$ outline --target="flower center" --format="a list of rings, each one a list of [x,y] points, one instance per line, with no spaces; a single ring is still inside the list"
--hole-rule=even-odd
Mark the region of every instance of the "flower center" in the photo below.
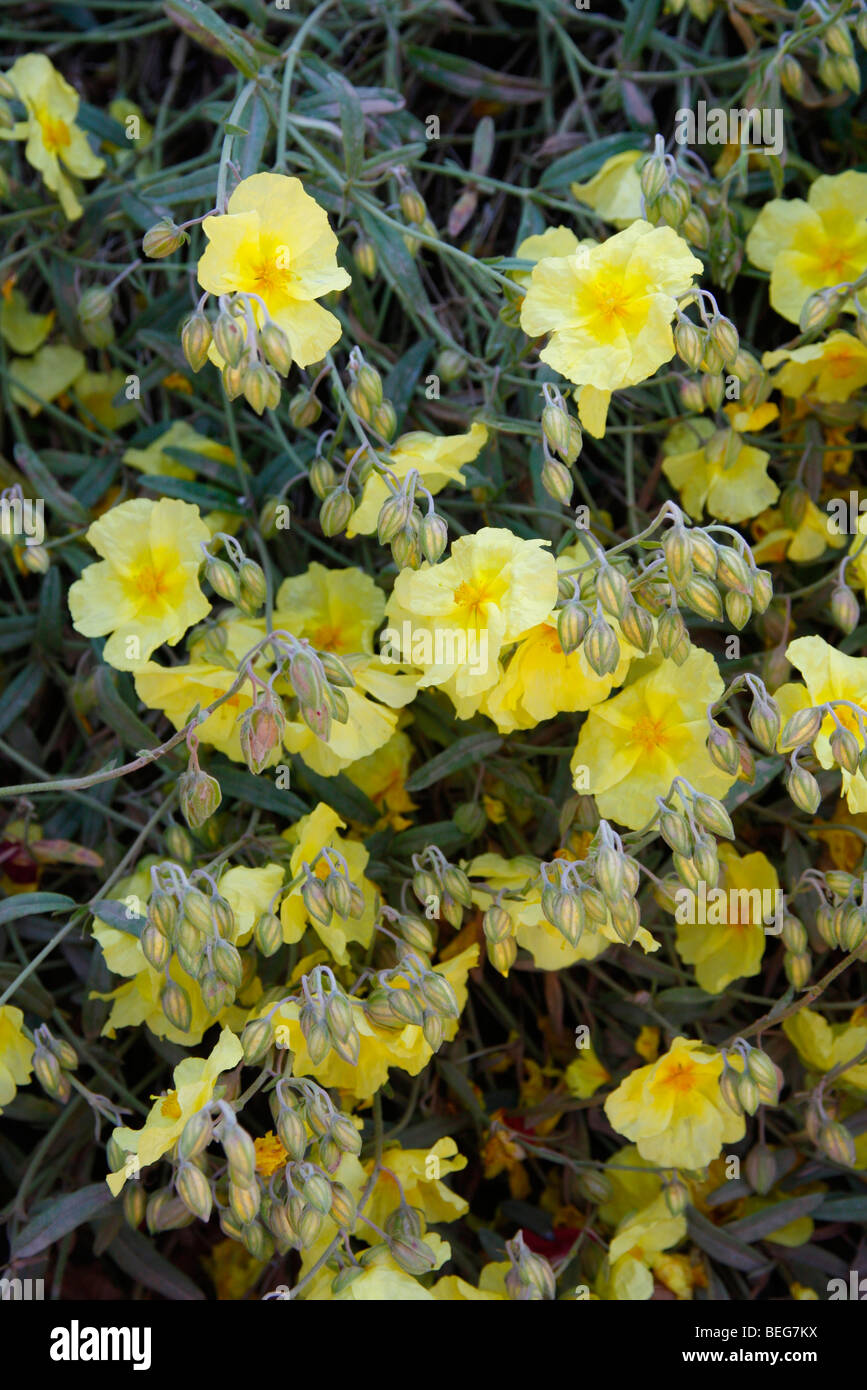
[[[312,636],[312,644],[319,650],[336,651],[341,647],[343,635],[341,629],[336,625],[323,624],[315,630]]]
[[[829,363],[833,376],[839,379],[852,376],[856,369],[856,360],[848,350],[844,349],[830,357]]]
[[[488,603],[496,599],[491,587],[485,581],[473,582],[462,581],[452,593],[456,606],[470,610],[471,614],[478,620],[482,608]]]
[[[42,134],[42,138],[46,149],[51,153],[56,153],[70,145],[71,141],[70,131],[67,125],[62,119],[53,117],[48,114],[40,114],[38,119]]]
[[[695,1072],[695,1065],[691,1062],[677,1062],[667,1070],[661,1079],[664,1086],[681,1093],[689,1092],[693,1088]]]
[[[160,1107],[161,1114],[165,1117],[174,1120],[181,1119],[182,1113],[177,1097],[177,1091],[173,1090],[168,1093],[162,1100]]]
[[[632,730],[631,741],[639,743],[647,754],[656,749],[663,747],[667,741],[667,736],[663,720],[656,720],[649,716],[643,716],[635,722]]]
[[[598,280],[596,288],[597,311],[609,324],[612,320],[625,318],[629,312],[630,302],[630,296],[622,281],[609,277]]]
[[[143,596],[153,601],[168,590],[167,578],[164,571],[158,571],[152,563],[142,566],[138,571],[136,577],[136,587]]]
[[[269,256],[263,256],[251,266],[252,289],[264,298],[283,289],[289,273],[288,254],[285,247],[279,247]]]

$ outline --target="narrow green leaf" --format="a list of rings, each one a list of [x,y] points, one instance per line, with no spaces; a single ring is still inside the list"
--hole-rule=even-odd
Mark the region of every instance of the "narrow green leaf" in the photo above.
[[[747,1272],[755,1272],[765,1267],[768,1262],[746,1244],[729,1235],[725,1230],[716,1226],[691,1206],[687,1211],[687,1224],[689,1233],[699,1247],[719,1263]]]
[[[47,1248],[94,1217],[114,1201],[105,1181],[88,1185],[76,1192],[66,1194],[48,1202],[36,1216],[23,1227],[12,1244],[11,1252],[14,1259],[23,1259],[34,1255]]]
[[[49,892],[34,892],[10,896],[0,903],[0,924],[25,918],[74,908],[76,904],[73,899],[64,894]]]
[[[12,725],[24,711],[32,705],[40,691],[45,679],[45,673],[42,667],[35,664],[28,664],[4,690],[0,710],[0,735]]]
[[[121,1270],[140,1283],[160,1294],[167,1299],[181,1301],[203,1301],[206,1295],[184,1274],[158,1252],[143,1234],[125,1225],[105,1249]]]
[[[502,747],[503,740],[496,733],[471,735],[458,740],[443,752],[433,757],[407,779],[405,785],[408,792],[419,791],[468,766],[478,764]]]
[[[749,1243],[767,1236],[802,1216],[813,1214],[823,1203],[823,1193],[813,1193],[779,1203],[729,1224],[725,1228],[726,1234]]]

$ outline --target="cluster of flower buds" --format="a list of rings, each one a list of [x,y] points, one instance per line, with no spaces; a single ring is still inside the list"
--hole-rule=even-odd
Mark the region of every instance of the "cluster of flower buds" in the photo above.
[[[810,42],[810,28],[806,32],[806,42],[801,43],[798,50],[801,58],[809,57],[814,60],[817,78],[834,94],[848,90],[857,95],[861,89],[860,73],[852,35],[853,31],[862,48],[867,48],[867,13],[862,8],[847,15],[842,8],[831,24],[826,23],[829,14],[818,5],[805,7],[812,10],[822,26],[818,30],[819,37]],[[779,78],[783,89],[790,97],[804,101],[808,81],[805,69],[791,51],[786,51],[779,61]]]
[[[809,942],[807,930],[800,918],[788,911],[784,914],[781,933],[781,939],[784,949],[783,965],[787,980],[797,989],[801,989],[808,983],[812,970],[812,957],[808,948]]]
[[[33,1070],[40,1085],[47,1095],[64,1105],[71,1095],[71,1084],[67,1073],[76,1071],[78,1064],[78,1057],[72,1045],[66,1041],[53,1036],[47,1024],[43,1024],[34,1031],[33,1038],[35,1048],[32,1060]]]
[[[668,225],[676,230],[682,227],[693,210],[692,192],[689,183],[680,171],[674,155],[665,153],[663,137],[656,136],[654,150],[642,163],[639,174],[645,219],[655,225]],[[696,234],[703,237],[703,244],[707,245],[707,231],[696,222],[688,224]]]
[[[165,983],[161,992],[161,1006],[169,1022],[181,1032],[188,1031],[193,1014],[189,994],[168,972],[173,953],[184,971],[199,983],[203,1001],[211,1016],[217,1016],[250,981],[255,969],[255,957],[250,951],[240,952],[235,944],[237,929],[234,914],[228,901],[220,895],[212,879],[202,870],[197,870],[188,878],[177,864],[167,862],[151,867],[152,890],[141,935],[142,952],[152,968],[165,974]]]
[[[858,877],[843,870],[834,869],[826,872],[823,876],[811,871],[806,874],[817,888],[821,896],[820,905],[816,913],[816,928],[823,941],[832,949],[840,949],[847,953],[859,950],[867,938],[867,879]],[[829,897],[822,893],[820,883],[823,878]]]
[[[515,1237],[505,1244],[511,1267],[505,1277],[505,1286],[510,1299],[517,1301],[531,1301],[554,1300],[556,1296],[556,1280],[550,1264],[544,1257],[529,1250],[523,1239],[523,1233],[519,1231]]]
[[[327,742],[331,732],[332,720],[346,724],[349,716],[349,707],[345,689],[356,684],[351,671],[341,658],[330,652],[317,652],[307,640],[299,640],[292,633],[282,631],[270,634],[265,645],[271,647],[278,669],[278,675],[288,680],[297,704],[297,712],[318,739]],[[293,702],[293,719],[296,707]]]
[[[657,636],[662,654],[682,664],[689,654],[690,642],[678,605],[682,604],[708,621],[722,621],[724,617],[739,630],[744,627],[753,611],[759,614],[766,612],[773,596],[772,580],[768,571],[758,568],[749,547],[738,534],[723,526],[714,525],[707,528],[687,528],[679,516],[663,534],[661,548],[671,592],[670,607],[659,617]],[[714,540],[712,532],[726,532],[734,538],[735,546]]]
[[[182,350],[194,373],[200,371],[208,359],[212,345],[222,360],[222,378],[227,396],[231,401],[242,395],[259,416],[267,409],[276,410],[281,396],[280,378],[288,376],[292,361],[291,345],[286,334],[268,314],[263,300],[256,294],[241,292],[233,295],[219,297],[219,311],[213,323],[203,309],[208,294],[203,296],[192,315],[185,321],[181,334]],[[251,301],[259,303],[264,321],[261,327],[257,326]]]
[[[460,1009],[454,990],[443,974],[431,969],[429,961],[405,943],[398,943],[398,960],[395,966],[377,973],[374,985],[364,1002],[364,1011],[370,1022],[381,1029],[400,1030],[409,1025],[421,1027],[426,1041],[434,1052],[442,1043],[445,1024],[459,1017]]]
[[[488,957],[493,967],[506,978],[517,957],[516,924],[513,918],[502,904],[503,893],[498,893],[484,913],[482,922]]]
[[[310,1144],[315,1143],[319,1163],[331,1176],[336,1172],[345,1153],[357,1156],[361,1150],[361,1134],[351,1117],[336,1108],[327,1091],[308,1079],[284,1078],[279,1081],[271,1095],[270,1104],[278,1136],[290,1159],[299,1163],[305,1159]]]
[[[176,1147],[175,1161],[174,1188],[177,1197],[191,1215],[204,1222],[208,1221],[212,1212],[214,1199],[206,1155],[206,1151],[214,1136],[214,1123],[209,1107],[204,1107],[187,1120]]]
[[[218,532],[213,537],[211,542],[201,542],[206,566],[205,575],[214,592],[221,598],[235,606],[246,616],[255,617],[261,609],[266,599],[267,585],[264,571],[258,563],[248,558],[235,538],[226,533]],[[221,541],[229,560],[218,558],[211,553],[209,546]]]
[[[357,1064],[360,1052],[360,1041],[353,1002],[340,987],[330,967],[319,965],[301,979],[304,1001],[300,1011],[299,1022],[311,1062],[318,1066],[332,1050],[344,1061],[353,1066]]]
[[[396,565],[400,568],[419,568],[423,559],[434,565],[440,558],[448,542],[448,524],[436,512],[432,496],[422,485],[418,471],[412,468],[400,484],[393,483],[387,473],[385,479],[391,491],[382,506],[379,514],[377,532],[380,545],[389,544]],[[416,502],[416,492],[426,498],[427,507],[424,515]]]
[[[309,864],[305,860],[302,866],[301,894],[306,908],[311,917],[324,926],[330,925],[334,912],[345,922],[350,918],[360,918],[364,911],[364,899],[361,889],[351,880],[347,863],[338,849],[323,847]]]
[[[461,928],[464,910],[472,907],[472,890],[469,879],[462,869],[451,864],[436,846],[431,845],[419,854],[412,856],[413,875],[412,888],[428,919],[443,918],[455,929]]]
[[[715,887],[720,877],[716,837],[734,840],[734,831],[728,812],[719,800],[697,791],[683,778],[676,776],[667,797],[657,797],[659,832],[672,852],[673,864],[678,880],[693,892],[702,880],[709,889]]]
[[[818,706],[798,710],[787,722],[780,737],[780,749],[785,753],[791,752],[786,784],[790,796],[797,807],[811,815],[818,809],[822,795],[818,781],[811,771],[799,761],[812,747],[828,716],[834,724],[828,740],[831,758],[844,775],[853,776],[867,772],[867,728],[862,710],[850,701],[841,698]],[[857,736],[851,727],[854,723],[858,730]]]
[[[249,770],[255,774],[260,773],[273,759],[275,750],[281,748],[286,721],[282,702],[272,688],[273,680],[259,689],[255,702],[240,717],[239,739],[242,753]]]
[[[348,366],[350,379],[347,395],[357,415],[387,442],[393,438],[397,422],[396,412],[392,402],[384,397],[382,380],[378,371],[365,361],[360,349],[354,347],[349,355]]]
[[[553,499],[565,505],[570,503],[573,491],[573,481],[570,469],[580,454],[583,443],[583,437],[578,421],[571,415],[559,390],[550,383],[544,383],[543,390],[545,401],[541,419],[544,460],[541,477],[544,488]]]
[[[754,1115],[760,1104],[778,1105],[782,1081],[781,1074],[767,1053],[750,1045],[745,1039],[737,1038],[732,1050],[742,1061],[743,1069],[736,1068],[730,1060],[727,1051],[723,1051],[724,1066],[720,1081],[720,1092],[729,1107],[738,1115],[746,1114]]]
[[[733,323],[719,312],[715,299],[705,291],[697,291],[701,325],[697,325],[678,308],[673,339],[679,357],[691,371],[700,371],[704,377],[701,386],[703,401],[708,408],[718,410],[725,396],[725,371],[734,372],[738,362],[740,347],[738,333]],[[705,296],[712,302],[710,312],[705,308]]]
[[[586,924],[595,929],[610,923],[619,939],[625,944],[632,944],[640,924],[640,908],[637,900],[640,878],[638,862],[625,851],[622,840],[603,819],[597,828],[585,859],[578,861],[563,859],[540,863],[541,905],[544,916],[564,937],[571,946],[577,946]]]

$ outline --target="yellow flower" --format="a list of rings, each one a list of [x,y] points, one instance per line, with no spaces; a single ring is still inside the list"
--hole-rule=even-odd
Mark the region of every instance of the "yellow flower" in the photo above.
[[[168,429],[163,431],[144,448],[128,448],[123,455],[123,462],[147,474],[189,479],[196,477],[194,468],[173,458],[171,450],[181,451],[216,461],[232,467],[235,461],[234,454],[229,447],[201,434],[184,421],[175,421]]]
[[[830,515],[808,498],[802,518],[796,530],[786,527],[781,510],[769,509],[756,518],[752,530],[758,541],[752,548],[754,558],[759,565],[787,558],[795,562],[805,563],[820,558],[828,547],[839,548],[845,545],[845,538],[834,529]]]
[[[694,908],[683,921],[681,906],[676,910],[677,932],[677,951],[683,961],[695,966],[696,979],[700,988],[711,994],[720,994],[731,981],[759,974],[766,941],[763,910],[775,911],[779,883],[777,872],[761,851],[740,857],[729,844],[720,844],[718,851],[720,874],[717,889],[725,895],[725,900],[710,895],[705,911],[693,896],[685,906]],[[707,918],[689,922],[689,916]]]
[[[496,1178],[503,1173],[507,1175],[511,1197],[516,1200],[522,1200],[530,1193],[530,1181],[524,1167],[526,1152],[519,1142],[503,1125],[505,1111],[498,1109],[493,1114],[491,1127],[488,1132],[482,1148],[483,1171],[486,1179]]]
[[[144,1167],[158,1160],[175,1145],[187,1121],[213,1099],[220,1074],[235,1067],[243,1058],[241,1043],[230,1029],[224,1028],[208,1058],[186,1057],[174,1068],[172,1090],[156,1099],[141,1130],[136,1131],[123,1127],[114,1129],[113,1137],[127,1155],[135,1155],[140,1166]],[[107,1176],[106,1181],[113,1195],[118,1196],[129,1175],[129,1164],[125,1165]]]
[[[368,1101],[387,1080],[389,1068],[396,1067],[414,1076],[424,1069],[433,1054],[420,1026],[409,1024],[401,1030],[382,1030],[367,1019],[360,1000],[352,998],[351,1006],[361,1045],[358,1063],[354,1066],[340,1058],[332,1049],[320,1063],[312,1063],[298,1019],[299,1005],[293,1002],[282,1005],[273,1018],[274,1027],[284,1026],[294,1058],[294,1075],[311,1076],[325,1087],[334,1087],[360,1102]],[[461,1011],[467,1002],[467,974],[478,962],[479,947],[475,945],[458,955],[434,967],[453,986]],[[459,1019],[445,1022],[444,1039],[449,1042],[457,1032]]]
[[[13,401],[21,406],[34,418],[41,412],[43,404],[52,402],[66,391],[86,368],[85,355],[70,346],[45,344],[32,357],[14,357],[9,364],[9,373],[14,382],[10,394]]]
[[[285,628],[301,640],[308,640],[317,650],[331,652],[342,657],[358,653],[374,654],[374,633],[382,622],[385,609],[385,596],[372,577],[358,567],[330,568],[313,561],[303,573],[284,580],[277,591],[273,627],[275,631]]]
[[[365,1216],[383,1229],[389,1216],[400,1207],[402,1190],[405,1203],[421,1212],[426,1223],[445,1223],[460,1219],[469,1209],[468,1203],[441,1180],[449,1174],[463,1170],[467,1164],[466,1158],[460,1154],[453,1137],[438,1139],[430,1148],[405,1150],[399,1147],[385,1149],[376,1182],[364,1208]],[[374,1167],[372,1159],[364,1166],[365,1184]]]
[[[787,647],[786,657],[804,677],[806,688],[793,684],[782,685],[775,693],[775,699],[779,702],[784,724],[798,708],[818,705],[837,700],[847,700],[862,710],[862,718],[867,719],[867,659],[849,656],[832,647],[819,636],[798,638]],[[850,812],[859,813],[867,811],[867,781],[861,771],[852,774],[842,770],[842,792],[846,797]],[[835,766],[830,747],[830,736],[836,725],[830,713],[824,720],[814,746],[820,764],[826,769]],[[834,707],[837,720],[861,742],[856,713],[846,706],[838,705]]]
[[[388,743],[397,729],[399,709],[414,698],[417,678],[410,673],[396,673],[374,658],[359,657],[346,660],[355,678],[355,686],[343,688],[349,710],[346,722],[333,721],[327,742],[319,739],[301,718],[288,719],[284,733],[284,745],[289,752],[296,753],[320,776],[332,776],[359,760],[375,754]],[[290,690],[288,682],[278,682],[278,693]]]
[[[47,187],[57,194],[65,215],[71,220],[79,219],[83,210],[67,174],[88,178],[97,177],[105,167],[104,161],[92,152],[84,133],[75,123],[79,107],[79,93],[59,74],[45,54],[30,53],[20,56],[6,74],[27,111],[27,121],[15,124],[10,131],[0,131],[0,138],[26,139],[25,158],[41,175]]]
[[[667,795],[675,776],[682,776],[699,791],[722,798],[736,778],[717,769],[707,750],[707,707],[721,696],[724,686],[712,655],[694,646],[682,666],[664,659],[614,697],[592,708],[582,729],[571,762],[576,787],[594,794],[600,815],[636,830],[646,825],[657,810],[655,797]]]
[[[265,1136],[254,1139],[254,1147],[256,1155],[256,1171],[264,1177],[268,1178],[285,1167],[289,1154],[278,1137],[270,1130]]]
[[[847,577],[850,583],[856,582],[867,592],[867,544],[864,539],[867,534],[867,515],[861,513],[858,518],[858,530],[850,547],[850,553],[852,559],[847,571]]]
[[[633,658],[638,652],[621,636],[616,619],[612,623],[620,640],[620,659],[615,670],[604,676],[597,675],[590,666],[582,646],[567,655],[563,652],[555,622],[550,619],[532,628],[512,653],[505,671],[494,688],[485,693],[480,709],[493,720],[501,733],[530,728],[562,712],[585,711],[607,698],[613,686],[622,684]]]
[[[556,227],[549,227],[542,233],[529,236],[523,239],[515,251],[515,257],[537,263],[544,258],[569,256],[580,248],[596,245],[595,239],[587,238],[579,241],[575,233],[565,226],[561,225]],[[508,272],[509,278],[524,289],[529,286],[532,270],[514,270]]]
[[[645,1025],[640,1030],[635,1045],[635,1052],[647,1062],[654,1062],[658,1056],[660,1037],[660,1031],[658,1027]]]
[[[582,422],[593,434],[602,434],[610,392],[645,380],[675,354],[671,325],[676,308],[676,296],[688,290],[702,266],[673,228],[656,228],[640,219],[585,254],[541,260],[535,268],[521,308],[521,326],[529,336],[552,335],[540,358],[569,380],[584,387],[578,404]]]
[[[314,865],[313,861],[322,848],[333,851],[335,869],[339,864],[338,855],[342,855],[346,862],[350,879],[361,889],[364,899],[364,909],[360,917],[342,917],[335,911],[330,922],[326,925],[311,917],[303,900],[300,884],[288,892],[281,905],[280,915],[284,930],[284,940],[290,944],[300,941],[308,925],[312,926],[336,962],[342,965],[348,962],[348,944],[353,941],[368,946],[372,937],[377,907],[377,892],[374,885],[363,876],[370,855],[361,841],[344,839],[337,832],[346,825],[331,808],[320,802],[314,811],[283,833],[283,838],[294,844],[289,873],[290,879],[300,874],[306,864],[310,865],[315,876],[324,880],[332,870],[323,856]]]
[[[668,1207],[664,1194],[660,1192],[650,1203],[621,1222],[609,1245],[609,1258],[614,1265],[624,1254],[646,1261],[648,1256],[667,1249],[676,1244],[686,1236],[687,1230],[685,1214],[673,1216]]]
[[[867,268],[867,174],[851,170],[840,175],[819,177],[812,183],[807,199],[773,199],[762,208],[747,238],[746,251],[753,264],[770,273],[770,304],[780,315],[791,322],[797,323],[805,301],[813,294],[842,282],[857,279]]]
[[[684,507],[694,519],[699,519],[705,510],[712,516],[729,523],[737,523],[757,515],[777,499],[780,489],[767,475],[770,454],[743,442],[735,430],[718,431],[710,420],[701,417],[677,424],[668,434],[663,445],[665,456],[662,472],[679,493]],[[713,449],[707,447],[713,438]]]
[[[218,881],[219,894],[225,898],[233,912],[235,921],[234,944],[241,947],[249,942],[255,923],[259,916],[273,909],[272,904],[282,888],[285,875],[283,867],[275,862],[256,868],[238,866],[227,869]]]
[[[847,401],[853,393],[860,390],[867,382],[867,347],[855,336],[843,331],[833,331],[825,340],[791,350],[783,349],[763,354],[762,363],[767,370],[783,364],[774,376],[774,386],[784,394],[798,400],[809,396],[824,404]]]
[[[438,436],[422,431],[412,432],[401,436],[382,456],[383,462],[399,482],[403,482],[411,470],[419,472],[421,485],[434,496],[449,484],[464,485],[462,466],[475,460],[487,440],[488,432],[485,426],[475,422],[467,433],[448,436]],[[372,468],[363,485],[361,497],[347,527],[347,536],[374,534],[377,528],[380,509],[392,492],[383,476]]]
[[[411,741],[405,733],[398,731],[377,751],[349,765],[345,774],[377,807],[381,814],[378,829],[388,825],[398,831],[407,827],[413,822],[404,814],[417,808],[404,788],[414,750]]]
[[[34,353],[45,341],[50,331],[55,318],[55,310],[43,315],[30,312],[23,294],[10,287],[9,293],[4,293],[0,305],[0,334],[15,353],[26,355]]]
[[[216,1243],[207,1256],[202,1258],[202,1262],[212,1281],[219,1301],[241,1301],[256,1284],[267,1267],[268,1261],[257,1259],[235,1240],[228,1238]]]
[[[28,1083],[32,1070],[32,1062],[35,1046],[25,1035],[22,1028],[24,1016],[21,1010],[11,1005],[3,1005],[0,1009],[0,1111],[14,1099],[18,1087]]]
[[[185,727],[196,704],[203,709],[229,690],[236,678],[236,671],[202,661],[167,668],[149,660],[135,670],[134,677],[137,695],[148,708],[161,710],[177,730]],[[252,687],[248,679],[198,726],[196,732],[200,742],[211,745],[234,761],[244,761],[240,743],[239,717],[254,703]],[[277,747],[269,761],[269,766],[279,762],[281,754]]]
[[[527,629],[544,620],[554,607],[558,587],[555,558],[544,550],[547,541],[521,539],[507,529],[485,528],[455,541],[449,558],[435,565],[423,565],[420,570],[403,569],[398,575],[386,609],[390,627],[382,636],[402,653],[403,660],[423,669],[418,686],[444,686],[463,719],[477,710],[482,694],[498,681],[498,658],[504,645],[521,637]]]
[[[564,1079],[570,1094],[580,1099],[588,1099],[612,1077],[597,1056],[593,1048],[590,1046],[579,1050],[579,1055],[567,1067],[564,1074]]]
[[[434,1298],[441,1301],[508,1301],[508,1296],[505,1291],[501,1292],[483,1288],[481,1284],[477,1287],[468,1283],[457,1275],[448,1275],[439,1279],[431,1287],[431,1292]],[[506,1270],[510,1267],[507,1263]]]
[[[138,417],[139,407],[135,402],[124,399],[116,405],[114,399],[122,394],[127,383],[127,374],[119,368],[107,373],[84,371],[74,381],[72,393],[78,404],[84,408],[78,412],[84,423],[90,425],[89,415],[93,416],[109,431],[118,430]]]
[[[270,318],[288,335],[293,360],[301,367],[320,361],[342,334],[339,320],[315,301],[325,294],[349,286],[352,278],[336,264],[337,239],[329,226],[326,213],[304,190],[299,179],[273,173],[257,173],[241,181],[230,197],[226,214],[207,217],[202,225],[209,244],[198,264],[198,280],[203,289],[217,296],[243,292],[260,297]],[[266,314],[256,299],[250,303],[258,327],[263,325]],[[212,360],[220,360],[212,346]]]
[[[640,178],[636,166],[643,153],[639,150],[628,150],[608,158],[596,173],[585,183],[576,182],[571,185],[571,191],[576,200],[590,207],[601,218],[622,229],[643,216]]]
[[[867,1019],[861,1014],[853,1013],[848,1022],[830,1023],[818,1012],[804,1007],[783,1022],[783,1028],[805,1066],[816,1072],[825,1073],[855,1057],[867,1046]],[[867,1093],[867,1062],[863,1062],[846,1070],[837,1079],[837,1084],[856,1092]]]
[[[153,137],[153,127],[147,120],[138,104],[125,97],[117,97],[109,103],[108,110],[110,116],[129,131],[124,145],[118,146],[106,141],[103,145],[107,152],[123,155],[131,150],[142,151],[148,147]],[[135,118],[135,123],[127,124],[131,117]],[[138,134],[132,134],[137,128]]]
[[[604,1110],[613,1128],[635,1142],[642,1157],[661,1166],[692,1169],[702,1168],[720,1153],[725,1143],[738,1143],[745,1135],[745,1120],[727,1105],[720,1092],[719,1081],[723,1068],[722,1053],[699,1042],[679,1036],[675,1038],[668,1052],[656,1062],[632,1072],[606,1100]]]
[[[211,539],[196,507],[175,499],[156,500],[134,499],[110,510],[90,526],[86,537],[103,560],[87,567],[69,590],[69,605],[75,629],[89,638],[111,634],[104,648],[104,659],[118,670],[135,670],[163,643],[176,644],[189,627],[205,618],[211,606],[199,587],[198,574],[203,558],[201,544]]]

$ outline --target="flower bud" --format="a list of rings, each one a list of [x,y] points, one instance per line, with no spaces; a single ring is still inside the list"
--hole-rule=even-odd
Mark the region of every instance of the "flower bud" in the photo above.
[[[856,1162],[856,1152],[854,1140],[851,1134],[843,1124],[836,1121],[830,1121],[821,1128],[819,1136],[819,1145],[826,1155],[834,1162],[847,1167],[854,1167]]]
[[[577,602],[569,602],[557,611],[557,630],[562,652],[567,655],[576,650],[580,645],[587,631],[590,621],[587,609],[581,604]]]
[[[180,1032],[188,1032],[191,1026],[192,1016],[192,1008],[189,996],[185,990],[173,980],[169,980],[161,991],[160,1000],[162,1010],[171,1025]]]
[[[744,1108],[740,1100],[738,1084],[740,1079],[734,1069],[726,1065],[720,1078],[720,1088],[721,1096],[732,1111],[739,1116],[743,1114]]]
[[[546,458],[541,471],[541,482],[548,495],[565,506],[571,501],[574,485],[569,469],[563,464],[553,458]]]
[[[729,775],[737,774],[740,762],[738,745],[731,733],[712,720],[707,743],[708,751],[713,762],[718,767]]]
[[[735,326],[727,317],[719,316],[714,318],[709,331],[709,338],[719,353],[724,367],[731,368],[737,359],[739,350],[739,336]]]
[[[609,565],[603,564],[596,577],[596,595],[605,610],[619,618],[628,606],[632,604],[632,599],[628,581],[620,571]]]
[[[238,318],[227,310],[222,310],[218,315],[213,328],[213,341],[217,351],[229,367],[238,368],[241,364],[241,360],[246,342],[245,330]]]
[[[424,516],[419,529],[419,543],[425,559],[431,564],[435,564],[440,558],[444,552],[448,543],[448,527],[444,519],[434,513],[429,513]]]
[[[708,621],[721,621],[723,614],[723,603],[718,590],[709,578],[701,574],[693,574],[682,590],[680,595],[688,607]]]
[[[354,245],[352,254],[357,265],[366,278],[371,279],[376,275],[377,261],[375,249],[372,243],[364,238],[359,238]]]
[[[837,725],[830,736],[830,751],[835,763],[845,771],[853,775],[858,771],[861,748],[854,734],[842,725]]]
[[[647,202],[653,202],[660,196],[667,180],[667,171],[664,157],[660,155],[650,155],[642,164],[640,174],[640,185],[642,194]]]
[[[822,721],[822,712],[820,708],[811,707],[799,710],[789,719],[783,728],[780,740],[780,751],[787,752],[813,742],[821,729]]]
[[[258,774],[266,767],[275,749],[280,747],[285,726],[285,717],[275,696],[270,700],[266,698],[246,711],[242,717],[239,737],[242,753],[251,772]]]
[[[584,640],[583,650],[589,665],[598,676],[602,677],[615,671],[621,659],[620,647],[614,629],[597,613],[593,618]]]
[[[197,374],[207,362],[210,345],[213,339],[213,331],[209,320],[203,311],[195,311],[185,322],[181,331],[181,344],[184,355],[192,370]]]
[[[806,769],[795,763],[790,770],[786,780],[786,785],[790,798],[799,809],[810,815],[815,813],[821,803],[821,792],[817,779]]]
[[[744,1072],[740,1077],[737,1084],[738,1099],[744,1111],[751,1115],[755,1113],[760,1103],[758,1085],[748,1073]]]
[[[180,1166],[175,1181],[175,1187],[179,1198],[190,1212],[204,1222],[209,1220],[213,1204],[213,1197],[211,1188],[203,1172],[192,1163],[186,1162]]]
[[[405,186],[401,191],[399,197],[399,202],[402,213],[407,222],[421,227],[427,216],[427,212],[424,201],[416,189]]]
[[[679,1216],[685,1211],[690,1201],[690,1194],[686,1183],[679,1177],[675,1177],[665,1184],[663,1190],[667,1207],[672,1216]]]
[[[860,616],[860,607],[857,599],[851,588],[844,584],[838,584],[833,591],[830,603],[831,616],[835,624],[844,634],[848,635],[857,627]]]
[[[190,768],[179,777],[177,782],[181,809],[188,826],[192,829],[198,829],[214,814],[221,804],[222,796],[220,786],[216,779],[199,769]]]
[[[660,650],[665,658],[673,660],[680,666],[689,654],[690,645],[688,633],[682,617],[676,608],[668,608],[659,619],[657,629],[657,639]]]
[[[397,427],[397,418],[395,409],[390,400],[383,400],[373,412],[372,419],[373,426],[384,439],[391,440]]]
[[[776,1182],[777,1174],[777,1166],[772,1149],[765,1144],[759,1143],[754,1146],[747,1155],[744,1165],[744,1169],[746,1177],[755,1192],[761,1195],[765,1195],[770,1192]]]
[[[693,811],[699,823],[713,834],[724,838],[733,840],[735,836],[733,825],[727,811],[721,802],[707,795],[699,793],[695,797],[693,803]]]
[[[689,319],[682,317],[677,323],[674,333],[674,342],[677,353],[686,366],[693,370],[698,370],[704,358],[705,343],[703,335]]]
[[[154,923],[148,922],[141,932],[140,943],[142,951],[146,959],[153,969],[160,971],[167,965],[172,953],[170,942]]]
[[[507,977],[511,968],[517,957],[517,942],[512,935],[500,941],[487,943],[487,954],[491,964],[503,977]]]
[[[161,259],[169,256],[189,240],[188,234],[180,229],[171,218],[166,217],[160,220],[145,232],[142,242],[142,248],[145,255],[153,259]]]
[[[685,584],[692,575],[692,549],[688,533],[683,525],[678,522],[667,531],[662,539],[662,546],[669,574],[674,585],[679,588]]]
[[[327,537],[333,537],[344,531],[354,510],[354,503],[351,495],[346,487],[342,486],[334,489],[326,498],[320,511],[320,525],[323,532]]]
[[[497,904],[492,904],[485,912],[482,923],[485,936],[488,941],[492,943],[505,940],[512,935],[513,929],[512,919],[506,911]]]

